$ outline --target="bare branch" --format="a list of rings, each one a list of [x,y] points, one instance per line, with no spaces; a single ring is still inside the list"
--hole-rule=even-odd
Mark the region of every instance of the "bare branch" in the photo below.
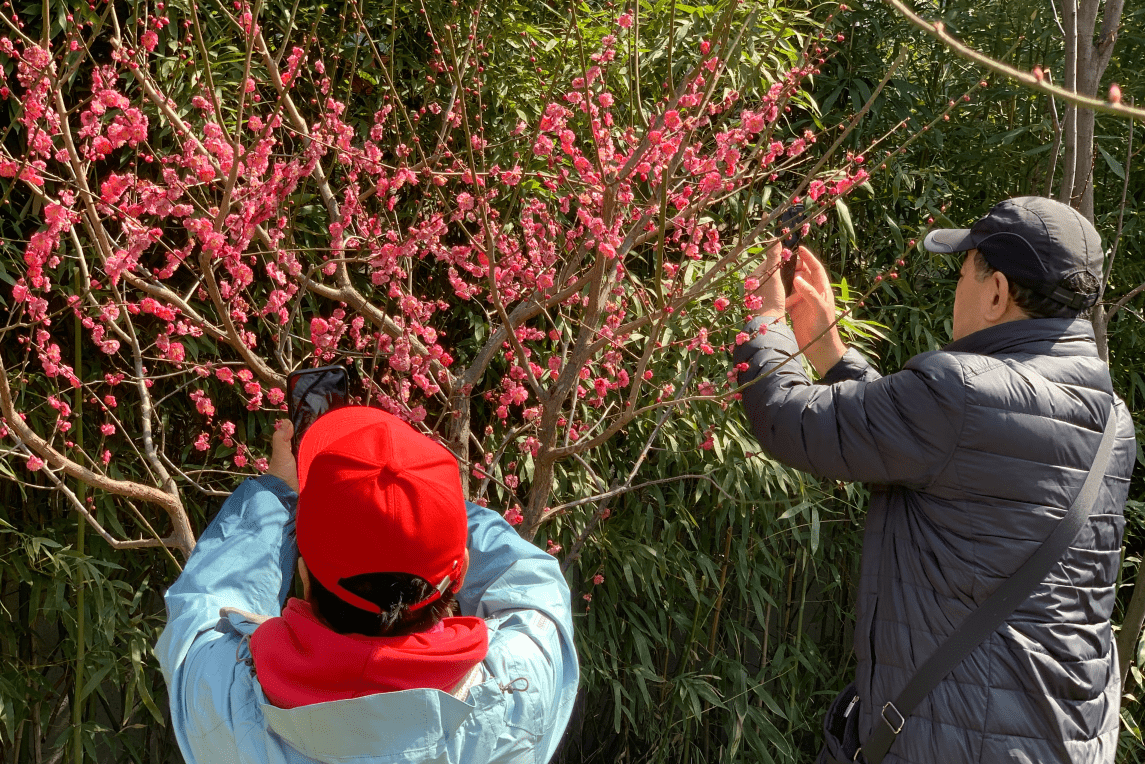
[[[1120,298],[1107,313],[1107,319],[1112,318],[1119,310],[1123,308],[1135,297],[1145,291],[1145,283],[1142,283]]]
[[[178,496],[178,489],[164,466],[155,443],[153,428],[154,407],[143,362],[142,350],[129,313],[125,311],[124,318],[127,327],[128,343],[131,350],[135,373],[135,385],[139,395],[141,433],[144,456],[164,489],[173,496]]]
[[[1056,170],[1063,131],[1059,118],[1055,97],[1051,93],[1047,97],[1054,133],[1054,139],[1049,154],[1049,164],[1043,189],[1043,197],[1051,197],[1053,180]],[[1046,70],[1046,78],[1052,81],[1052,74]]]
[[[575,560],[579,558],[580,552],[588,538],[606,515],[612,496],[606,496],[602,499],[602,503],[586,526],[578,536],[565,559],[561,563],[562,572],[566,571]],[[668,417],[670,410],[665,410],[661,415],[655,426],[647,439],[624,484],[617,489],[623,494],[625,488],[630,487],[633,479],[639,470]],[[684,384],[677,393],[677,399],[681,395],[695,368],[694,364],[689,371]],[[539,526],[540,522],[547,518],[537,519],[536,525]]]
[[[681,474],[669,477],[647,481],[636,485],[626,485],[597,494],[553,507],[545,517],[550,517],[557,513],[588,503],[614,498],[618,496],[652,486],[683,480],[701,480],[710,483],[722,496],[730,501],[737,501],[734,497],[726,492],[711,476],[703,474]]]

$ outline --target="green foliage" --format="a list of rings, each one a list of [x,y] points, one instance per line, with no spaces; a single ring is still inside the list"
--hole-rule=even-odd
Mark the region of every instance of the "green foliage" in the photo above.
[[[174,745],[165,721],[165,687],[151,650],[163,623],[153,577],[163,580],[171,573],[161,563],[156,568],[140,567],[141,560],[122,559],[128,568],[108,560],[106,549],[89,556],[48,536],[58,536],[59,522],[40,531],[49,535],[25,533],[15,527],[34,517],[66,516],[47,493],[27,497],[21,508],[0,514],[0,648],[6,658],[0,671],[0,749],[7,761],[46,761],[51,748],[72,748],[74,736],[79,736],[85,753],[93,761],[147,762]],[[84,710],[79,728],[72,725],[78,630],[81,618],[84,624],[84,680],[78,698]],[[74,593],[82,587],[85,593],[84,609],[77,612]],[[6,500],[16,494],[11,483],[5,483]],[[20,502],[4,501],[7,508],[20,507]]]
[[[599,525],[568,573],[583,612],[576,622],[584,679],[584,709],[564,751],[564,761],[809,761],[819,746],[819,720],[839,678],[854,670],[849,637],[861,523],[862,491],[856,486],[820,485],[760,454],[737,409],[712,405],[668,421],[652,449],[650,472],[671,480],[646,487],[608,506],[609,518]],[[632,430],[604,461],[624,471],[650,433]],[[570,523],[554,536],[567,549],[585,530]],[[714,427],[710,452],[696,445],[708,427]]]

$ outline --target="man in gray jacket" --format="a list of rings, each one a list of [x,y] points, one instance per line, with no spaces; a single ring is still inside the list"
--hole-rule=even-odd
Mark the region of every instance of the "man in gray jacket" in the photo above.
[[[1108,417],[1117,416],[1113,454],[1091,516],[1057,566],[1001,626],[939,683],[907,718],[884,760],[885,764],[988,762],[1113,762],[1118,739],[1119,677],[1111,625],[1128,483],[1136,452],[1132,419],[1114,390],[1084,314],[1098,299],[1103,261],[1100,239],[1090,223],[1069,207],[1047,199],[1025,196],[999,203],[970,230],[934,230],[924,243],[933,252],[966,252],[954,300],[953,342],[940,351],[915,355],[898,373],[882,376],[854,350],[845,348],[834,328],[835,302],[826,272],[810,252],[801,248],[794,292],[786,300],[779,279],[765,277],[779,262],[778,244],[757,274],[762,305],[748,325],[754,337],[736,350],[745,409],[759,443],[778,460],[819,477],[870,483],[857,602],[856,641],[859,742],[884,722],[879,710],[892,701],[942,641],[1039,547],[1077,495],[1096,453]],[[795,355],[802,351],[821,377],[813,386]]]

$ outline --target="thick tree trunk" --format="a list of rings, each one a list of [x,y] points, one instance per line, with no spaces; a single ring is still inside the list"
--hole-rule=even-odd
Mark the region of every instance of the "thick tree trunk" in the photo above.
[[[1062,139],[1064,147],[1064,159],[1063,174],[1057,198],[1062,203],[1071,204],[1075,183],[1077,148],[1077,107],[1072,103],[1067,103],[1062,128]],[[1063,78],[1063,84],[1066,89],[1076,92],[1077,82],[1078,44],[1078,0],[1064,0],[1062,10],[1062,21],[1064,33],[1065,60]]]
[[[467,390],[458,385],[451,398],[449,410],[451,418],[447,426],[447,438],[455,456],[458,460],[463,493],[467,500],[472,498],[471,484],[470,479],[471,473],[470,458],[471,400]]]
[[[1145,564],[1139,563],[1134,585],[1134,594],[1127,607],[1121,629],[1118,634],[1117,643],[1119,655],[1119,672],[1122,685],[1124,691],[1127,676],[1129,672],[1129,668],[1135,657],[1135,651],[1145,619]]]
[[[1095,340],[1097,344],[1099,356],[1103,362],[1108,363],[1108,325],[1110,318],[1104,306],[1100,304],[1094,307],[1091,321],[1094,328]]]
[[[1062,9],[1062,23],[1065,34],[1064,86],[1085,96],[1096,96],[1104,73],[1111,57],[1125,0],[1111,0],[1102,7],[1102,0],[1065,0]],[[1094,111],[1068,104],[1063,125],[1063,141],[1065,148],[1063,175],[1057,198],[1079,210],[1091,222],[1094,217],[1093,169],[1095,116]],[[1099,10],[1101,14],[1101,32],[1096,31]]]
[[[1096,96],[1104,73],[1111,57],[1125,0],[1110,0],[1102,6],[1101,0],[1064,0],[1062,10],[1066,58],[1064,70],[1064,86],[1083,95]],[[1063,124],[1064,162],[1062,182],[1057,195],[1058,200],[1071,205],[1092,222],[1094,218],[1094,197],[1093,180],[1095,115],[1093,111],[1068,104]],[[1123,686],[1145,621],[1145,563],[1138,568],[1133,592],[1117,642],[1119,651],[1119,670]],[[1113,314],[1099,304],[1094,310],[1092,318],[1100,357],[1108,362],[1108,324]],[[1101,32],[1095,35],[1099,10],[1102,16]]]

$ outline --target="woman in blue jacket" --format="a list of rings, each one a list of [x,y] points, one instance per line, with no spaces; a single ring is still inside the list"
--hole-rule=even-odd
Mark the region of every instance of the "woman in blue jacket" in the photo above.
[[[257,762],[548,762],[568,722],[580,675],[573,643],[569,589],[554,558],[520,538],[497,513],[463,501],[456,460],[445,449],[389,414],[367,407],[347,407],[322,416],[303,436],[296,465],[290,450],[291,427],[287,422],[275,433],[270,473],[240,485],[205,531],[181,575],[165,595],[169,622],[155,648],[169,688],[172,719],[180,747],[188,763]],[[305,598],[287,600],[296,561]]]

